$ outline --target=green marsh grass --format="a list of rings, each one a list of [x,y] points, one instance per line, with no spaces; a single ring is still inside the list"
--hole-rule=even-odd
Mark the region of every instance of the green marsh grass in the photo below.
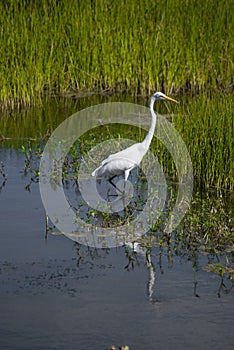
[[[222,89],[229,90],[233,89],[233,57],[234,47],[233,34],[234,30],[233,1],[191,0],[187,1],[173,0],[162,1],[138,0],[120,1],[101,0],[97,1],[45,0],[9,0],[0,2],[0,22],[1,26],[0,37],[0,58],[1,62],[0,79],[0,100],[2,108],[37,104],[43,95],[60,94],[76,94],[81,92],[122,91],[146,95],[152,90],[163,89],[169,93],[183,89],[187,92]]]
[[[182,107],[179,112],[180,117],[175,117],[173,122],[185,142],[192,160],[196,182],[206,187],[212,187],[229,189],[233,189],[234,185],[234,120],[233,116],[234,104],[234,99],[232,94],[225,95],[220,92],[214,95],[204,94],[192,99],[192,104],[186,97],[182,102]]]
[[[233,190],[234,186],[234,158],[233,154],[234,144],[234,120],[233,116],[234,104],[234,98],[232,94],[224,94],[220,92],[215,94],[201,94],[192,98],[186,96],[179,98],[180,103],[176,105],[166,105],[170,108],[169,112],[164,104],[158,103],[154,108],[161,114],[171,114],[174,127],[178,131],[186,145],[191,158],[196,185],[203,188],[213,187],[218,189]],[[52,131],[66,118],[78,111],[94,104],[117,101],[128,102],[134,102],[140,104],[148,104],[148,99],[140,98],[136,100],[130,96],[99,96],[95,95],[87,98],[71,99],[50,99],[40,107],[35,107],[12,113],[8,112],[0,119],[0,142],[3,147],[19,148],[26,147],[29,141],[31,147],[39,142],[44,145]],[[143,129],[131,126],[110,124],[93,129],[79,139],[82,154],[85,155],[92,147],[108,139],[123,138],[142,141],[146,133]],[[168,151],[155,137],[149,150],[157,156],[169,180],[176,181],[177,177],[174,161]]]

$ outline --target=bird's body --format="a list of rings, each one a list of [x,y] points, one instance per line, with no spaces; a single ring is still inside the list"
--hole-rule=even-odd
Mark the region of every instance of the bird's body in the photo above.
[[[93,176],[100,177],[111,177],[124,174],[125,176],[125,181],[127,181],[128,176],[131,170],[139,165],[141,161],[147,150],[141,143],[136,143],[124,150],[111,155],[103,161],[101,165],[92,173]]]
[[[151,125],[148,133],[143,141],[135,144],[121,151],[114,154],[110,155],[104,160],[102,162],[100,166],[93,171],[92,176],[113,178],[113,177],[124,174],[125,182],[127,181],[130,171],[136,167],[141,163],[142,159],[148,150],[155,131],[157,116],[153,109],[155,100],[167,100],[177,102],[177,101],[167,96],[160,92],[156,92],[151,98],[150,103],[151,121]]]

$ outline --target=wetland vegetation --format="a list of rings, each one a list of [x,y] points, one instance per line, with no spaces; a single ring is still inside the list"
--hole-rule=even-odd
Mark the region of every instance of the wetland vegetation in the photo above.
[[[233,144],[234,137],[233,112],[234,107],[233,86],[234,19],[232,15],[233,1],[184,1],[182,7],[180,1],[121,1],[115,2],[106,0],[94,1],[29,1],[9,0],[0,3],[1,47],[0,99],[2,114],[0,121],[0,140],[3,148],[18,149],[25,155],[24,176],[29,179],[26,190],[38,181],[38,165],[45,144],[54,129],[67,117],[81,109],[94,104],[113,101],[132,102],[147,106],[150,93],[158,89],[177,96],[181,103],[169,111],[163,106],[156,105],[161,114],[172,114],[171,121],[182,137],[188,149],[193,165],[195,180],[195,189],[191,209],[179,229],[179,241],[177,234],[171,239],[185,249],[189,255],[187,244],[192,240],[194,249],[221,254],[225,254],[224,265],[213,265],[213,271],[222,274],[227,272],[233,281],[233,197],[234,175]],[[138,140],[143,139],[145,131],[137,128],[111,125],[90,131],[78,140],[79,150],[83,155],[99,141],[121,137]],[[157,155],[171,181],[176,181],[176,170],[170,155],[158,140],[154,140],[151,146],[152,152]],[[76,182],[79,155],[78,148],[74,145],[64,168],[64,179]],[[5,164],[0,162],[0,191],[7,183],[7,173]],[[163,246],[169,239],[163,236],[157,239]],[[177,253],[181,250],[175,245],[173,249]]]
[[[138,94],[147,95],[156,89],[164,90],[168,93],[184,91],[190,94],[217,91],[233,91],[233,60],[234,44],[232,32],[234,32],[233,1],[213,1],[209,0],[199,1],[191,0],[182,2],[178,0],[156,1],[144,0],[136,1],[132,0],[128,1],[121,0],[117,2],[108,0],[88,1],[7,0],[0,3],[0,14],[1,66],[0,79],[1,83],[0,100],[2,108],[24,105],[38,104],[43,95],[66,94],[73,95],[84,92],[127,92],[134,95]]]

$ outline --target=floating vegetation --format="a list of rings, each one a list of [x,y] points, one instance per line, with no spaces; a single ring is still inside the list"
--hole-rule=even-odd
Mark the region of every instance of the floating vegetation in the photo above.
[[[33,1],[9,0],[0,2],[1,46],[1,62],[3,68],[0,73],[1,86],[0,93],[1,108],[38,104],[43,95],[65,94],[72,97],[82,92],[108,92],[127,91],[133,94],[147,94],[153,89],[165,89],[168,93],[183,90],[190,93],[217,90],[233,90],[233,61],[234,43],[232,34],[234,30],[233,1],[186,1],[181,7],[181,2],[172,0],[166,2],[145,0],[137,1],[131,0],[114,2],[109,0],[76,2],[70,0],[56,1],[37,0]]]

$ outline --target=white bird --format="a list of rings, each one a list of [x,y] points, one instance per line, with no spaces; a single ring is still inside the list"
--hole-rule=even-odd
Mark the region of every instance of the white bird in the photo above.
[[[110,182],[116,187],[111,180],[116,176],[124,174],[125,182],[127,181],[130,171],[136,167],[141,163],[142,159],[147,152],[150,146],[154,133],[157,119],[157,115],[154,111],[154,102],[158,100],[163,100],[171,101],[177,103],[177,101],[167,96],[161,92],[155,92],[151,97],[150,101],[151,123],[150,128],[145,138],[142,142],[134,144],[131,146],[121,151],[114,154],[109,155],[106,159],[102,161],[101,165],[92,172],[92,176],[101,177],[108,177]]]

